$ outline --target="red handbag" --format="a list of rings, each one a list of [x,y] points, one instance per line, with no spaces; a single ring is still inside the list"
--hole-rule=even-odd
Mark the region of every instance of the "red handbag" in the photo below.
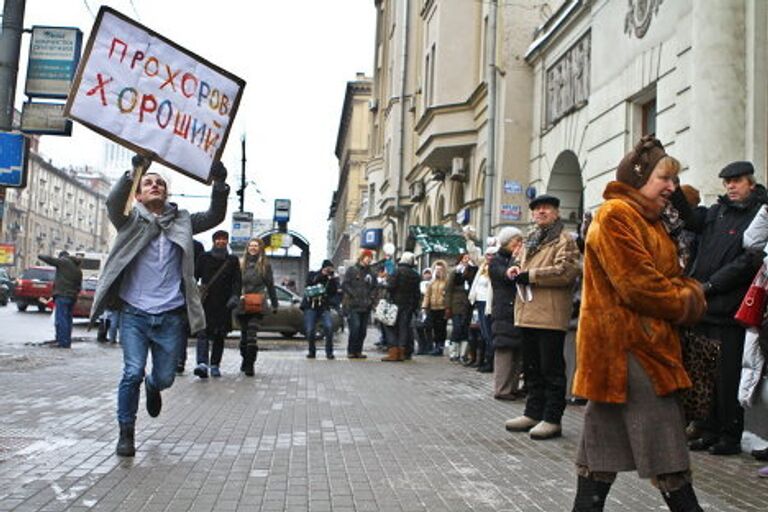
[[[758,272],[744,297],[740,306],[734,317],[739,323],[746,327],[761,327],[765,311],[768,282],[766,275],[766,268],[765,263]]]

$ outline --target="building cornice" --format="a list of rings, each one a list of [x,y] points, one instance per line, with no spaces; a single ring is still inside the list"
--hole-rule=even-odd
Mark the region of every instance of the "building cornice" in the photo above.
[[[100,199],[106,199],[106,196],[94,190],[73,176],[68,172],[55,166],[50,162],[45,160],[42,156],[35,152],[30,152],[30,160],[46,170],[48,172],[54,174],[65,181],[73,185],[84,192],[94,196]]]
[[[368,77],[360,77],[363,79],[347,82],[345,95],[337,137],[335,152],[336,158],[341,158],[342,151],[352,115],[353,108],[352,107],[355,96],[360,95],[371,95],[372,87],[372,79]]]
[[[572,23],[578,13],[584,10],[590,2],[590,0],[568,0],[562,4],[558,10],[543,24],[538,27],[534,33],[534,40],[528,48],[524,56],[525,60],[530,64],[537,59],[537,58],[556,38],[560,34]]]

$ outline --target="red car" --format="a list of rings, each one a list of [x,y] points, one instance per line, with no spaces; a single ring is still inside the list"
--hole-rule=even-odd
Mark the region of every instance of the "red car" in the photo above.
[[[90,316],[92,306],[95,292],[98,284],[98,278],[95,277],[83,278],[82,286],[73,309],[73,317],[78,318],[89,318]]]
[[[25,269],[21,275],[17,280],[13,293],[13,299],[19,311],[25,311],[29,305],[37,306],[38,310],[42,312],[46,311],[48,302],[52,296],[55,275],[56,271],[55,267],[41,266],[35,266]]]

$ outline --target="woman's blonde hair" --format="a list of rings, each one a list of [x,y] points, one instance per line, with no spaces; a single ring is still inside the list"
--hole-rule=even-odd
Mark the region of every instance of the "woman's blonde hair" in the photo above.
[[[245,272],[247,260],[249,255],[248,248],[251,243],[256,242],[259,244],[260,250],[256,258],[256,267],[259,273],[264,274],[266,270],[267,262],[267,257],[265,251],[265,245],[262,239],[255,237],[250,239],[246,245],[240,262],[241,266],[241,271]]]

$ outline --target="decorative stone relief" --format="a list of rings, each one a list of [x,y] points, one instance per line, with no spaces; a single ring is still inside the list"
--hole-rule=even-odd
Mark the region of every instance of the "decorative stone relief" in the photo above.
[[[589,74],[590,72],[591,34],[589,32],[575,44],[552,66],[546,71],[546,126],[550,126],[569,113],[579,109],[587,103],[590,90]]]
[[[644,37],[650,25],[653,15],[658,13],[659,6],[662,4],[663,0],[628,0],[629,5],[629,9],[625,19],[625,32],[631,36],[633,32],[638,39]]]

